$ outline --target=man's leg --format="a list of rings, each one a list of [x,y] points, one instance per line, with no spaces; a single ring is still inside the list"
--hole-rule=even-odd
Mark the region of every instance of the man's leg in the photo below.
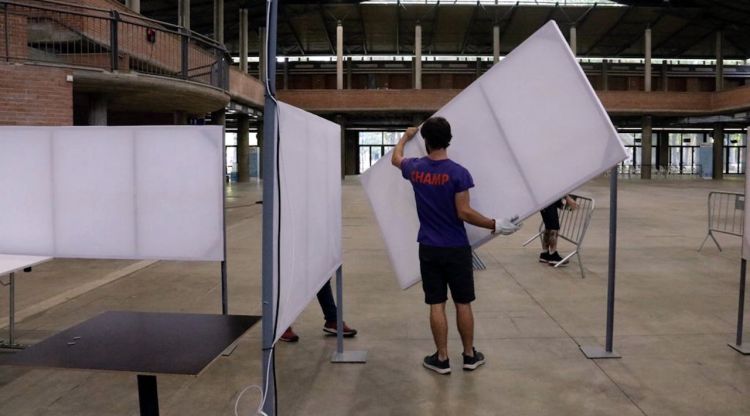
[[[542,232],[541,238],[542,246],[544,252],[549,252],[550,243],[549,245],[550,236],[550,231],[546,229]]]
[[[557,250],[558,230],[545,230],[545,234],[548,234],[547,239],[547,249],[550,254],[555,253]]]
[[[317,294],[317,298],[323,312],[325,320],[328,322],[336,322],[337,318],[337,309],[333,295],[330,280],[325,283],[325,284],[319,291]]]
[[[448,359],[447,343],[448,327],[447,319],[445,310],[446,304],[444,301],[443,303],[430,305],[430,325],[436,347],[437,347],[438,357],[440,361],[444,361]]]
[[[470,303],[455,303],[456,311],[456,318],[458,330],[460,334],[463,346],[464,355],[472,357],[474,354],[473,346],[474,332],[474,321],[472,308]]]

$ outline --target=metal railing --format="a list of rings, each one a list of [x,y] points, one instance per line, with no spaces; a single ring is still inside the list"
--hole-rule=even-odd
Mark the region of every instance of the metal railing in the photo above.
[[[128,71],[192,81],[216,87],[224,90],[228,89],[230,59],[224,46],[209,38],[175,25],[116,10],[108,10],[48,0],[0,0],[0,59],[10,62],[28,62],[101,69],[111,71]]]
[[[744,232],[745,198],[744,193],[712,191],[708,197],[708,223],[707,234],[697,251],[701,251],[709,237],[714,241],[719,251],[723,251],[714,234],[719,233],[742,237]]]
[[[558,262],[554,267],[559,267],[567,261],[573,256],[577,256],[578,264],[580,269],[581,277],[585,279],[585,273],[582,262],[581,255],[581,248],[595,208],[595,201],[590,198],[572,194],[569,196],[574,199],[578,206],[574,211],[565,206],[558,210],[559,214],[560,229],[558,233],[558,238],[562,239],[574,245],[574,250],[565,256],[562,261]],[[523,247],[527,246],[533,241],[541,236],[544,231],[544,223],[542,222],[539,227],[539,232],[523,243]]]

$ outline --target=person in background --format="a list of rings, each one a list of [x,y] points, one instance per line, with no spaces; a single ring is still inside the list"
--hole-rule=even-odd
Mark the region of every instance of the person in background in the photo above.
[[[557,251],[557,243],[560,227],[558,209],[567,208],[573,210],[577,209],[577,204],[573,198],[567,195],[565,197],[556,201],[552,204],[540,211],[544,225],[544,230],[541,236],[543,252],[539,255],[539,262],[543,263],[547,263],[552,266],[559,264],[562,266],[568,265],[568,261],[561,263],[563,259]]]
[[[337,309],[332,292],[330,279],[320,290],[317,294],[317,298],[323,312],[325,321],[324,325],[322,329],[326,334],[337,334]],[[280,338],[281,341],[288,342],[295,342],[299,341],[299,337],[290,326]],[[344,337],[353,337],[357,334],[358,330],[348,327],[344,322],[343,331]]]

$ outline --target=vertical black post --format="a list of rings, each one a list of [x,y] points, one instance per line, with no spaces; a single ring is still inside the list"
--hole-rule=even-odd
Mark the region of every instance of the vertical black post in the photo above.
[[[11,272],[9,276],[9,343],[10,348],[16,346],[15,341],[15,273]]]
[[[221,283],[222,315],[228,315],[228,297],[227,266],[227,242],[226,211],[226,160],[226,142],[225,144],[226,133],[225,128],[226,122],[225,109],[212,113],[212,122],[216,124],[220,120],[222,128],[222,145],[221,149],[222,153],[222,173],[221,177],[222,183],[222,207],[223,251],[223,259],[220,266],[221,270]]]
[[[275,92],[276,66],[277,16],[278,0],[271,0],[268,4],[268,14],[266,44],[259,47],[267,47],[265,64],[267,68],[265,99],[263,119],[264,142],[263,187],[262,241],[262,345],[263,349],[262,364],[263,383],[265,396],[263,410],[268,416],[276,416],[275,407],[276,395],[272,356],[276,327],[276,321],[274,292],[274,282],[277,272],[276,259],[279,254],[276,250],[275,209],[277,203],[276,182],[276,154],[278,150]]]
[[[181,75],[183,79],[188,79],[189,74],[188,73],[188,59],[189,55],[188,51],[189,47],[189,41],[190,31],[185,28],[181,28],[182,33],[181,38]]]
[[[118,57],[119,53],[118,27],[118,23],[120,19],[118,11],[112,9],[111,13],[110,26],[110,39],[111,61],[111,70],[115,71],[119,69],[119,61]]]
[[[740,282],[739,295],[738,316],[737,323],[736,346],[742,346],[744,312],[746,277],[746,261],[743,257],[741,260]]]
[[[340,266],[336,271],[336,291],[337,313],[337,353],[342,355],[343,351],[343,330],[344,332],[343,323],[343,278],[342,267],[344,266]]]
[[[159,416],[159,411],[157,387],[157,380],[155,375],[142,375],[137,375],[140,413],[141,416]]]
[[[610,216],[608,273],[607,309],[606,332],[606,344],[605,349],[607,353],[612,353],[613,349],[613,328],[614,312],[615,292],[616,258],[617,228],[617,170],[615,166],[610,173]]]

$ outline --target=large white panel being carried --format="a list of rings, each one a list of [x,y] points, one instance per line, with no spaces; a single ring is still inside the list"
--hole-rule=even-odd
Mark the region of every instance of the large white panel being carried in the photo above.
[[[517,216],[526,218],[618,163],[626,157],[625,150],[609,118],[555,23],[550,21],[501,61],[442,108],[434,115],[444,117],[451,123],[453,139],[448,149],[449,157],[467,168],[472,174],[476,186],[470,191],[472,206],[487,216],[498,218]],[[416,238],[419,226],[412,187],[391,164],[389,152],[362,175],[362,182],[375,214],[401,287],[405,289],[420,281]],[[492,238],[488,231],[467,225],[467,230],[472,246],[477,247]],[[405,148],[406,157],[421,157],[426,155],[422,137],[418,135]]]
[[[341,182],[341,155],[340,151],[341,129],[339,125],[284,103],[279,103],[278,109],[279,129],[279,175],[280,197],[276,209],[276,218],[280,227],[280,260],[279,279],[275,279],[275,290],[279,297],[276,341],[316,295],[319,290],[331,277],[342,263]]]
[[[218,126],[151,126],[145,127],[0,127],[0,253],[64,257],[195,260],[219,261],[223,259],[223,179],[222,128]]]

